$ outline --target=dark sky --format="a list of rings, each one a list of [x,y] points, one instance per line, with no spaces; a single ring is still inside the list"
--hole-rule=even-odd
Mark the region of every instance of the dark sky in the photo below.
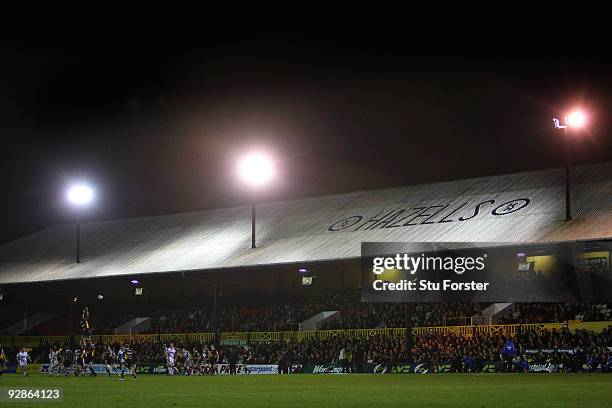
[[[49,48],[19,42],[3,43],[0,65],[0,115],[2,139],[0,174],[2,191],[0,243],[54,224],[69,222],[73,216],[64,201],[64,190],[69,181],[85,179],[95,184],[98,198],[86,217],[94,219],[155,215],[243,204],[249,198],[236,180],[236,158],[254,148],[268,150],[277,160],[279,178],[261,197],[265,200],[278,200],[560,166],[563,161],[561,133],[552,130],[552,117],[577,104],[589,111],[589,129],[573,136],[572,149],[576,164],[611,160],[612,57],[603,40],[573,53],[547,46],[546,41],[505,43],[493,48],[453,43],[445,47],[417,46],[411,38],[355,35],[323,36],[281,32],[207,37],[191,44],[162,37],[62,41]]]

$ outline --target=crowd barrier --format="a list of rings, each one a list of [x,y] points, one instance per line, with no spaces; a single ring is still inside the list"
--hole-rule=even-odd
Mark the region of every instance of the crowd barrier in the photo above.
[[[378,328],[376,329],[347,329],[308,331],[245,332],[222,332],[219,337],[222,344],[243,344],[255,342],[286,341],[294,340],[298,341],[317,338],[323,340],[338,337],[353,339],[377,336],[405,336],[405,328]],[[416,327],[411,330],[413,335],[424,335],[430,333],[446,334],[453,333],[467,337],[480,334],[494,334],[513,335],[522,330],[530,330],[539,333],[545,330],[559,330],[566,326],[570,331],[581,330],[600,332],[612,325],[612,321],[596,322],[587,322],[571,321],[564,323],[516,324],[502,325],[450,326],[428,327]],[[134,341],[162,342],[166,343],[173,342],[177,343],[192,342],[209,343],[214,340],[214,333],[177,333],[175,334],[152,334],[96,335],[92,336],[93,341],[99,344]],[[64,344],[69,342],[69,336],[0,336],[0,345],[7,346],[14,345],[18,346],[35,347],[41,344]]]

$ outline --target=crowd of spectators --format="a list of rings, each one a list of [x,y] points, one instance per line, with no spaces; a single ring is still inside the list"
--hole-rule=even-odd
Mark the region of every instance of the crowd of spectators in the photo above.
[[[218,311],[219,331],[273,331],[296,330],[300,322],[325,309],[326,305],[318,303],[305,303],[301,304],[274,305],[262,307],[234,306],[220,307]],[[146,332],[154,333],[212,332],[214,317],[212,308],[208,306],[197,306],[184,309],[177,309],[165,310],[153,316],[151,323],[151,329]]]
[[[406,306],[408,310],[408,316],[413,327],[420,327],[450,325],[469,325],[471,316],[480,315],[483,305],[476,303],[369,303],[356,302],[342,305],[339,317],[324,324],[321,328],[333,329],[368,328],[404,327],[406,323]]]
[[[376,303],[361,302],[360,291],[318,292],[306,298],[277,298],[274,304],[262,304],[256,299],[227,300],[218,307],[219,331],[225,332],[290,331],[299,330],[300,323],[322,311],[339,311],[336,315],[320,323],[317,329],[345,329],[405,327],[407,316],[412,327],[424,327],[472,324],[472,317],[482,316],[482,312],[489,304],[468,302],[460,303]],[[612,320],[612,310],[609,305],[582,303],[515,303],[496,323],[506,324],[515,323],[541,323],[564,322],[569,320],[598,321]],[[140,310],[138,316],[151,316],[151,326],[145,333],[165,333],[214,332],[214,313],[211,305],[198,300],[192,300],[187,302],[173,303],[171,307],[156,305],[157,310]],[[113,309],[91,310],[90,322],[94,334],[113,334],[116,327],[137,315],[129,309],[114,305]],[[68,325],[65,319],[53,319],[27,331],[26,335],[57,335],[66,334]],[[80,323],[77,315],[72,323],[76,326]]]
[[[407,303],[362,303],[360,293],[355,291],[325,293],[299,303],[292,302],[282,305],[271,305],[259,307],[247,306],[222,306],[218,308],[219,331],[273,331],[296,330],[301,322],[323,311],[336,310],[340,312],[338,317],[322,324],[319,329],[405,327],[406,307],[413,326],[468,325],[470,317],[480,314],[483,305],[476,303]],[[213,309],[207,305],[191,305],[185,308],[174,308],[157,313],[152,319],[150,333],[213,332]]]
[[[487,304],[470,302],[456,303],[375,303],[361,302],[360,293],[352,291],[327,293],[304,302],[257,307],[247,306],[232,306],[220,307],[218,313],[220,331],[274,331],[297,330],[299,323],[323,311],[338,310],[338,315],[323,322],[318,329],[344,329],[406,327],[406,307],[413,327],[426,327],[450,325],[471,325],[471,317],[480,316]],[[503,314],[499,323],[505,324],[516,323],[527,323],[564,322],[569,320],[598,321],[612,320],[612,309],[607,305],[583,303],[516,303],[511,310]],[[213,312],[210,306],[196,305],[187,308],[166,310],[153,316],[150,333],[213,332]]]
[[[320,325],[318,329],[343,329],[404,327],[406,323],[406,307],[413,327],[426,327],[450,325],[470,325],[472,316],[481,316],[486,304],[469,302],[457,303],[362,303],[358,293],[350,292],[333,293],[325,300],[279,306],[267,306],[258,308],[233,306],[219,308],[219,323],[220,331],[273,331],[296,330],[300,322],[324,310],[339,310],[337,317],[328,319]],[[598,321],[612,320],[611,311],[608,305],[557,303],[516,303],[513,309],[504,314],[499,322],[503,324],[518,323],[543,323],[564,322],[569,320]],[[184,309],[165,310],[153,317],[150,333],[212,332],[213,316],[212,308],[203,306]]]
[[[530,364],[561,364],[569,371],[587,370],[600,362],[602,367],[612,368],[612,326],[598,333],[584,330],[569,331],[566,327],[559,330],[523,330],[514,335],[499,333],[476,333],[466,336],[455,333],[430,333],[414,336],[409,356],[407,356],[406,337],[399,335],[378,335],[355,338],[346,338],[342,336],[304,338],[300,340],[260,342],[248,344],[252,357],[250,364],[277,364],[284,367],[301,366],[311,364],[343,364],[341,358],[345,355],[352,370],[359,372],[365,363],[382,364],[389,366],[405,364],[407,360],[417,363],[429,363],[433,369],[442,364],[450,366],[450,371],[459,372],[465,371],[472,372],[480,371],[484,365],[500,361],[500,350],[509,338],[514,342],[517,352],[515,359],[518,363],[524,361]],[[143,340],[131,342],[131,346],[135,353],[138,364],[165,364],[163,351],[167,343]],[[49,345],[45,344],[30,350],[33,362],[46,363]],[[200,350],[207,345],[196,342],[176,343],[178,349]],[[233,346],[220,346],[220,363],[227,362],[228,355]],[[13,360],[18,350],[16,346],[3,347],[9,361]],[[103,344],[97,344],[100,356]]]
[[[570,320],[593,321],[604,321],[612,319],[612,310],[609,305],[605,304],[581,303],[516,303],[513,309],[503,314],[499,323],[507,324],[520,323],[553,323],[564,322]]]
[[[600,362],[608,360],[612,355],[609,348],[612,344],[612,328],[610,327],[600,333],[578,330],[572,333],[566,328],[559,330],[543,330],[539,333],[532,330],[521,331],[512,339],[519,352],[516,358],[522,358],[537,364],[547,362],[563,364],[567,367],[579,368],[590,359],[594,357]],[[502,334],[477,334],[467,337],[451,333],[442,335],[438,334],[429,334],[418,336],[415,340],[412,354],[414,361],[428,361],[435,365],[441,363],[451,364],[456,367],[465,367],[466,360],[470,361],[475,370],[487,361],[497,361],[499,357],[499,351],[509,337]]]

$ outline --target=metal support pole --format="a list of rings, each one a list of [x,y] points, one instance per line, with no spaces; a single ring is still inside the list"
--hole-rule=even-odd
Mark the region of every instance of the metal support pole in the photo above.
[[[77,211],[76,209],[77,214],[76,219],[77,217],[76,226],[76,262],[80,264],[80,230],[81,212],[80,207],[77,207]]]
[[[406,364],[409,364],[411,362],[412,338],[412,322],[410,319],[408,305],[409,307],[408,296],[408,292],[409,291],[405,290],[406,295],[405,302],[405,327],[406,333],[405,331],[406,353]]]
[[[571,210],[571,193],[570,166],[571,162],[570,153],[569,143],[567,131],[567,127],[564,128],[565,150],[565,187],[566,209],[566,221],[570,221],[572,219]]]
[[[68,308],[68,324],[69,340],[70,348],[73,349],[74,341],[74,335],[73,314],[73,300],[71,295],[69,295],[68,298],[69,303]]]
[[[214,283],[213,307],[213,315],[214,345],[218,350],[219,344],[219,333],[218,310],[218,282],[216,279]]]
[[[256,248],[256,207],[254,199],[251,204],[251,247],[252,249]]]

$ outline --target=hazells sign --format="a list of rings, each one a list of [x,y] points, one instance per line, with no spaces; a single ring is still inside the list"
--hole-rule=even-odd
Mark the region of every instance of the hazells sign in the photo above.
[[[418,225],[422,225],[469,221],[478,217],[489,216],[503,216],[514,213],[523,209],[529,205],[531,200],[527,198],[518,198],[498,204],[494,198],[474,204],[467,202],[454,205],[449,204],[433,205],[425,207],[420,207],[384,210],[373,216],[353,215],[334,222],[327,230],[333,232],[343,230],[355,231],[404,227]]]

